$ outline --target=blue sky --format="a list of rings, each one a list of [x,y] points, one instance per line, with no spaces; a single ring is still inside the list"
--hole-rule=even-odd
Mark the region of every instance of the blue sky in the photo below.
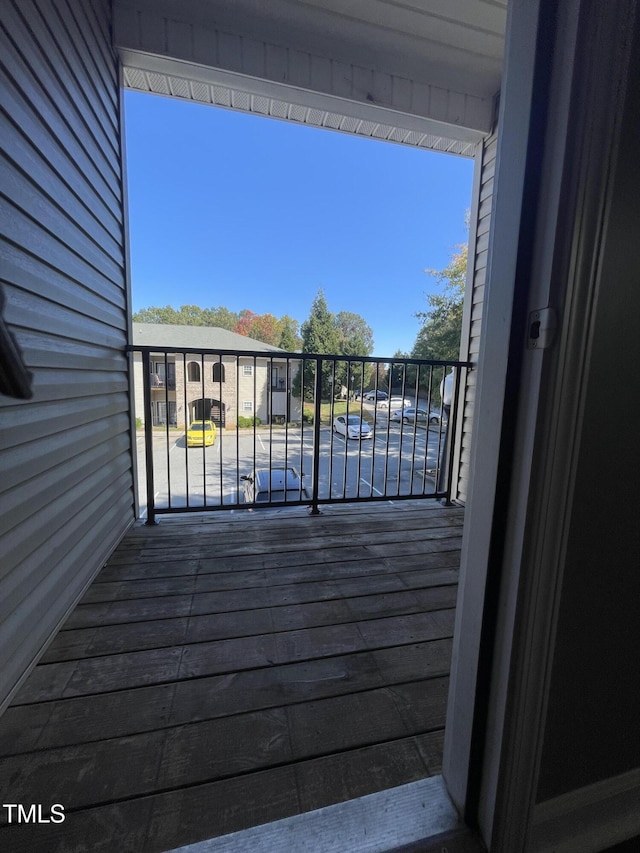
[[[427,308],[425,296],[435,285],[424,269],[445,267],[456,245],[466,240],[465,213],[470,205],[473,161],[163,97],[125,92],[133,310],[153,306],[192,304],[292,316],[303,323],[319,288],[323,289],[330,311],[352,311],[363,316],[374,332],[374,355],[385,356],[411,349],[420,325],[413,313]]]

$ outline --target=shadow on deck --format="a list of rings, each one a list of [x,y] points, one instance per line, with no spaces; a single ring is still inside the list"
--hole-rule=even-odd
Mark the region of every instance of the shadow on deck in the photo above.
[[[134,526],[60,631],[0,722],[0,782],[4,803],[41,804],[45,816],[54,802],[65,806],[65,822],[3,826],[0,830],[0,849],[15,851],[162,851],[407,783],[440,772],[463,511],[426,501],[329,507],[317,518],[300,509],[194,517],[163,517],[158,527]]]

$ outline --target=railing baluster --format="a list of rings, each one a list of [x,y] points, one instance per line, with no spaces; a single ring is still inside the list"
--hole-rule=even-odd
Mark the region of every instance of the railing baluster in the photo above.
[[[333,429],[334,415],[333,410],[330,415],[329,452],[328,457],[329,455],[328,488],[328,496],[329,498],[333,497],[333,458],[335,442],[335,437]],[[335,362],[334,364],[334,376],[335,374]],[[344,486],[344,480],[343,482],[343,488]]]
[[[320,449],[320,423],[321,401],[322,379],[322,358],[318,356],[315,360],[315,386],[314,399],[313,466],[312,505],[311,514],[316,515],[320,514],[319,505],[319,471]]]
[[[185,426],[185,452],[184,454],[185,474],[186,505],[188,509],[190,504],[189,466],[188,463],[188,448],[186,434],[190,424],[190,412],[188,411],[187,394],[187,387],[188,377],[186,357],[186,353],[182,353],[183,367],[183,406]],[[171,501],[170,478],[169,479],[169,506],[171,506]]]
[[[453,383],[451,391],[451,402],[450,411],[447,423],[447,438],[445,441],[445,447],[448,443],[447,471],[446,490],[445,500],[446,506],[451,504],[453,469],[453,463],[455,448],[455,443],[456,427],[458,412],[459,393],[461,388],[461,372],[462,368],[458,366],[453,369]]]
[[[430,414],[429,402],[427,402],[426,411],[427,409],[427,418],[425,426],[425,443],[423,460],[422,465],[422,485],[421,494],[424,495],[426,490],[427,470],[427,464],[429,448],[430,430]],[[418,364],[416,370],[416,402],[419,398],[421,364]],[[427,396],[430,400],[430,387]]]
[[[223,472],[223,440],[225,420],[222,381],[225,368],[224,367],[222,354],[219,354],[218,387],[218,399],[219,403],[218,410],[218,421],[216,433],[216,437],[218,441],[220,466],[219,464],[220,499],[220,505],[224,505]],[[212,371],[215,370],[212,363]],[[214,374],[212,372],[212,380]]]
[[[434,469],[434,492],[437,492],[437,486],[438,482],[437,478],[440,465],[441,433],[441,421],[439,417],[437,424],[436,434],[437,438]],[[430,397],[429,408],[429,412],[431,412],[431,407],[434,405],[433,400],[434,396],[433,391],[436,382],[434,366],[430,365],[429,391]]]
[[[268,454],[269,462],[269,483],[271,486],[271,472],[273,468],[272,462],[273,458],[272,452],[273,448],[273,390],[272,386],[273,380],[273,358],[271,356],[268,367],[268,373],[265,384],[267,391],[267,418],[269,425],[269,450]],[[286,468],[285,471],[285,489],[284,498],[286,502]]]
[[[420,407],[419,400],[419,364],[416,367],[416,375],[413,390],[413,405],[416,410],[415,414],[414,431],[414,449],[412,463],[410,489],[410,493],[413,494],[414,488],[414,483],[416,475],[415,456],[415,448],[418,432],[418,408]],[[427,445],[428,435],[425,429],[425,449]],[[423,477],[421,491],[424,492],[424,479]]]
[[[300,415],[300,452],[299,456],[300,466],[300,475],[307,474],[304,470],[304,447],[305,425],[305,399],[306,387],[305,383],[306,369],[306,360],[303,358],[300,365],[300,404],[301,408]]]
[[[239,426],[238,422],[240,409],[239,408],[239,387],[240,359],[236,353],[235,358],[235,425],[236,447],[236,501],[239,506],[242,502],[242,497],[240,493],[240,470],[239,466],[240,458],[239,443],[240,439],[239,434]]]
[[[206,509],[206,448],[204,436],[204,421],[206,420],[205,385],[204,358],[204,353],[201,353],[200,358],[201,400],[201,414],[203,422],[203,434],[202,457],[203,500],[203,505]],[[208,415],[211,417],[211,410]]]
[[[156,524],[155,517],[154,465],[153,452],[153,422],[150,383],[150,352],[142,352],[143,393],[144,403],[145,456],[147,505],[147,519],[146,524],[151,525]]]
[[[370,498],[373,499],[375,475],[379,467],[376,463],[377,456],[375,450],[375,443],[378,437],[377,428],[376,409],[374,406],[373,423],[372,422],[374,449],[372,453]],[[360,413],[362,418],[364,407],[365,362],[362,362],[360,398]],[[384,483],[382,492],[384,495],[385,488]],[[383,468],[383,480],[385,476]],[[385,461],[387,455],[385,452]]]

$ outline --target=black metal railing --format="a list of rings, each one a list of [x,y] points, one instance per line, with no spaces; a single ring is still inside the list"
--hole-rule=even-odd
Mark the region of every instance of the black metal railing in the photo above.
[[[456,427],[459,417],[459,397],[468,363],[397,358],[386,359],[276,352],[183,349],[133,346],[129,348],[141,368],[133,371],[137,382],[142,382],[143,409],[134,413],[144,425],[144,449],[139,480],[146,483],[146,511],[149,524],[158,514],[308,505],[315,515],[327,503],[427,498],[452,499]],[[158,405],[174,413],[171,423],[156,428]],[[152,363],[173,380],[161,386],[153,385]],[[212,421],[214,430],[206,424],[190,430],[192,423]]]

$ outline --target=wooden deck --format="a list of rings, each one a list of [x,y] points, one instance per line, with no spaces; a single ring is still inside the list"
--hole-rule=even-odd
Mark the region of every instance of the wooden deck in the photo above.
[[[0,722],[0,789],[5,803],[64,805],[64,823],[10,825],[0,828],[1,851],[162,851],[434,775],[440,771],[463,511],[427,501],[330,507],[318,518],[296,510],[161,519],[158,527],[137,526],[131,530],[70,617]]]

